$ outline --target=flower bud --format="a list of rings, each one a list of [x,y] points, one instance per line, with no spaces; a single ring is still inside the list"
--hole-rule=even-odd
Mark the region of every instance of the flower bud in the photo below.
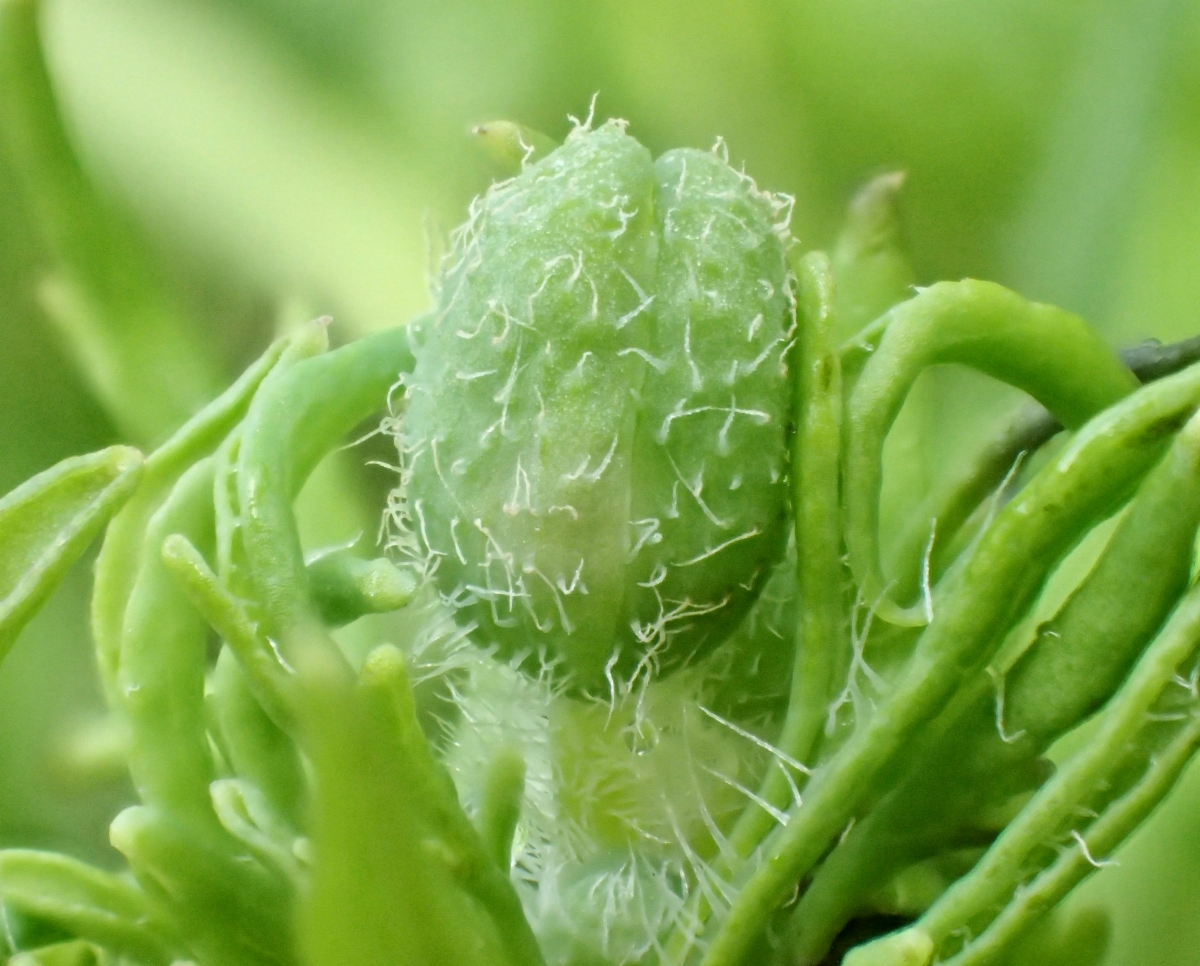
[[[614,691],[682,664],[719,644],[746,611],[783,547],[790,382],[786,361],[795,325],[783,204],[711,152],[672,150],[657,161],[615,121],[594,130],[576,129],[562,147],[476,200],[443,265],[435,311],[413,335],[418,364],[406,381],[408,405],[399,439],[405,479],[393,510],[400,545],[426,569],[482,645],[536,669],[550,663],[580,691]]]

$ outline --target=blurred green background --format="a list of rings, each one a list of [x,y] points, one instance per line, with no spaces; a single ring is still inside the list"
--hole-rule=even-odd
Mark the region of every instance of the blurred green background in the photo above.
[[[898,168],[909,173],[902,200],[907,242],[919,280],[980,276],[1083,313],[1115,344],[1200,332],[1200,3],[1188,0],[444,0],[437,4],[381,0],[48,0],[41,14],[47,57],[73,143],[95,183],[146,232],[162,269],[196,327],[192,364],[199,383],[229,379],[287,320],[329,313],[337,340],[404,322],[427,303],[427,273],[447,231],[496,172],[468,133],[475,123],[509,117],[561,138],[598,91],[597,114],[628,118],[631,132],[655,151],[726,138],[731,156],[765,186],[797,196],[793,230],[805,248],[831,245],[851,193],[870,176]],[[99,710],[85,617],[90,574],[82,566],[27,632],[0,672],[0,844],[52,846],[106,862],[106,822],[130,793],[113,777],[75,778],[67,760]],[[66,455],[95,449],[121,435],[39,304],[38,290],[53,261],[11,164],[0,162],[0,492]],[[1200,935],[1200,767],[1109,867],[1070,901],[1108,907],[1116,924],[1109,966],[1196,964]],[[910,425],[906,478],[924,488],[1011,399],[959,375],[930,380]]]

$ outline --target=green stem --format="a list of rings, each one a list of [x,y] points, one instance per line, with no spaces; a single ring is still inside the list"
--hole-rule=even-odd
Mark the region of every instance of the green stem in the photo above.
[[[991,966],[1039,919],[1059,902],[1081,881],[1096,872],[1106,859],[1149,815],[1171,790],[1200,745],[1200,716],[1194,716],[1166,748],[1152,760],[1142,780],[1109,807],[1093,825],[1047,869],[1020,889],[986,930],[958,954],[946,961],[946,966]]]
[[[834,673],[848,647],[843,604],[845,577],[839,521],[839,484],[842,402],[840,368],[834,343],[833,280],[828,261],[820,252],[804,258],[798,271],[802,350],[795,415],[798,424],[792,461],[793,467],[797,570],[801,610],[788,711],[777,745],[787,758],[803,764],[811,763],[825,720]],[[750,805],[729,838],[738,856],[745,857],[757,846],[776,821],[758,805]],[[792,803],[794,784],[806,780],[794,767],[773,759],[760,795],[775,808],[787,809]]]
[[[1031,303],[994,284],[967,280],[959,283],[939,283],[893,309],[878,348],[868,361],[852,393],[848,409],[846,472],[846,535],[850,563],[863,598],[875,606],[878,617],[906,626],[928,623],[928,599],[906,609],[892,601],[882,573],[878,541],[883,444],[916,377],[929,365],[952,362],[967,365],[1031,393],[1070,429],[1136,389],[1137,382],[1116,356],[1079,318],[1054,307]]]
[[[1188,593],[1164,630],[1104,712],[1098,733],[1043,787],[1015,821],[1009,825],[973,871],[953,885],[914,927],[922,930],[940,946],[957,928],[974,921],[981,913],[1004,906],[1006,898],[1026,876],[1031,854],[1059,831],[1072,814],[1125,757],[1140,732],[1152,722],[1146,716],[1182,663],[1194,654],[1200,641],[1200,587]]]
[[[833,939],[871,893],[906,866],[965,841],[977,841],[995,828],[988,816],[1045,779],[1038,760],[1055,739],[1096,711],[1115,691],[1186,590],[1200,518],[1200,455],[1192,432],[1185,430],[1142,484],[1093,569],[1005,675],[990,667],[969,679],[909,754],[911,764],[884,798],[859,822],[823,863],[790,918],[788,950],[797,966],[820,962]]]
[[[894,570],[896,575],[893,596],[903,601],[919,593],[920,563],[929,545],[931,529],[936,520],[937,539],[932,548],[929,567],[933,581],[939,578],[963,544],[954,538],[984,501],[1012,474],[1023,456],[1037,451],[1064,427],[1043,406],[1033,403],[1021,408],[1016,414],[971,462],[967,470],[954,481],[945,492],[931,496],[912,516],[910,525],[898,541]],[[1142,384],[1176,373],[1200,359],[1200,336],[1168,345],[1152,340],[1121,350],[1120,358]]]
[[[268,636],[278,640],[285,658],[294,664],[289,650],[302,637],[317,641],[324,637],[309,592],[309,580],[292,503],[305,479],[328,450],[361,421],[386,405],[389,391],[414,364],[407,330],[401,327],[359,340],[335,351],[299,363],[268,378],[254,400],[242,432],[237,479],[244,549],[263,610]]]

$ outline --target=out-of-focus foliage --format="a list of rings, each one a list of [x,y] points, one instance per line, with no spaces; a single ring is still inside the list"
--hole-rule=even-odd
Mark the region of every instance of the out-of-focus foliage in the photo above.
[[[145,226],[228,376],[289,319],[329,312],[341,338],[402,323],[427,304],[426,274],[446,232],[495,172],[468,136],[471,124],[506,116],[560,137],[598,91],[598,114],[624,117],[655,154],[677,145],[708,146],[718,134],[763,185],[797,196],[793,229],[804,247],[829,246],[853,189],[883,170],[908,171],[902,201],[912,261],[919,282],[975,275],[1085,314],[1114,343],[1192,335],[1200,328],[1200,3],[1186,0],[621,0],[395,3],[382,0],[48,0],[44,27],[50,65],[76,145],[92,176]],[[50,846],[104,861],[106,820],[128,793],[103,767],[95,735],[82,728],[98,704],[85,622],[86,574],[81,567],[21,637],[0,678],[0,844]],[[65,456],[113,443],[116,434],[48,326],[36,298],[50,261],[11,171],[0,163],[0,493]],[[1116,921],[1109,966],[1192,963],[1200,936],[1200,773],[1195,769],[1169,802],[1108,868],[1071,901],[1110,908]],[[947,370],[923,381],[892,443],[895,490],[916,495],[959,455],[963,441],[1011,401],[1005,392],[975,394],[992,405],[959,403],[967,377]]]

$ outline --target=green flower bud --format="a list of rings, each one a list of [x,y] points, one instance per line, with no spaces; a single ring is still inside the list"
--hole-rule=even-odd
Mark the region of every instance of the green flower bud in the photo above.
[[[405,477],[392,509],[399,544],[434,576],[442,593],[476,629],[477,641],[527,665],[554,664],[579,690],[616,690],[682,664],[720,644],[745,613],[783,547],[790,379],[786,361],[794,329],[794,309],[786,257],[785,203],[761,191],[714,153],[680,149],[654,161],[617,121],[572,132],[565,145],[477,200],[454,240],[438,285],[436,311],[413,333],[418,365],[406,382],[408,406],[399,438]]]

